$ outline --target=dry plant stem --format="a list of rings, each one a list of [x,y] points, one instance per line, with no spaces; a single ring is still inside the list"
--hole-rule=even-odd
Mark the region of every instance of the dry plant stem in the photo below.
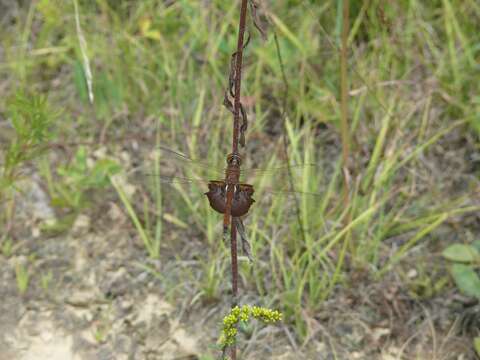
[[[350,144],[348,124],[348,93],[347,70],[347,50],[348,44],[349,22],[349,0],[343,0],[342,9],[343,9],[342,24],[342,32],[341,63],[341,124],[342,146],[342,156],[344,180],[345,187],[344,190],[344,205],[348,207],[349,199],[350,182],[349,171],[349,158]]]
[[[235,66],[235,82],[234,115],[232,143],[232,154],[238,154],[240,109],[241,78],[243,47],[247,9],[247,0],[242,0],[241,6],[237,47]],[[231,229],[231,237],[230,235],[231,251],[232,281],[232,308],[237,304],[238,294],[238,272],[236,231],[235,224],[230,220],[231,214],[231,205],[233,197],[234,186],[229,186],[227,193],[227,202],[224,217],[224,232],[228,232],[228,226],[230,223]],[[235,344],[231,346],[231,359],[236,360],[236,347]]]
[[[235,225],[232,221],[231,228],[231,252],[232,274],[232,308],[237,305],[238,287],[238,274],[237,251],[237,243],[236,234],[237,234]],[[236,344],[232,344],[230,349],[231,355],[231,360],[236,360]]]
[[[242,0],[240,17],[238,38],[237,47],[235,68],[235,88],[234,111],[234,126],[232,146],[232,152],[237,154],[238,150],[239,130],[240,106],[241,77],[242,62],[243,56],[243,46],[245,29],[247,8],[247,0]]]

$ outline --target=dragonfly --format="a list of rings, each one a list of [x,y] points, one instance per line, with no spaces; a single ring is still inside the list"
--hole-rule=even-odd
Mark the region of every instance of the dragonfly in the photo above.
[[[249,210],[254,201],[252,197],[254,190],[252,185],[239,182],[240,175],[241,157],[236,151],[227,156],[227,167],[225,173],[225,180],[211,180],[208,184],[209,191],[205,193],[209,201],[211,207],[216,211],[224,214],[223,229],[224,239],[228,240],[228,229],[230,221],[230,216],[232,217],[236,231],[240,233],[242,241],[242,249],[250,261],[252,261],[252,257],[250,249],[250,245],[244,233],[244,228],[241,220],[241,216],[245,215]]]
[[[314,163],[287,165],[271,168],[247,168],[241,171],[242,157],[237,153],[227,155],[226,167],[222,167],[204,160],[192,158],[180,152],[165,146],[157,146],[154,151],[158,151],[162,173],[158,175],[150,173],[143,173],[147,176],[159,176],[160,181],[171,185],[178,184],[194,184],[199,185],[207,190],[204,194],[207,198],[211,207],[217,212],[224,215],[224,233],[229,225],[228,209],[242,241],[242,250],[248,258],[252,259],[250,247],[242,220],[249,212],[251,207],[255,202],[253,196],[255,192],[254,186],[242,180],[246,176],[270,176],[276,179],[274,185],[257,187],[263,193],[294,199],[300,196],[307,196],[312,198],[321,197],[322,193],[300,191],[291,188],[293,183],[289,183],[289,177],[304,171],[308,168],[312,171],[317,171],[321,164]],[[202,173],[207,175],[191,177],[191,173]]]

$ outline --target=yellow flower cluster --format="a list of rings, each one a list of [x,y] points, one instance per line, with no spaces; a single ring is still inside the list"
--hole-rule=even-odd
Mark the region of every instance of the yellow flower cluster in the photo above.
[[[251,311],[251,315],[255,318],[264,322],[265,323],[271,323],[282,320],[282,315],[279,311],[261,307],[253,306],[252,310]]]
[[[250,316],[267,324],[273,323],[282,319],[282,315],[281,312],[262,307],[245,305],[241,307],[235,306],[230,312],[230,314],[226,315],[223,320],[223,330],[220,342],[224,347],[232,345],[235,343],[237,332],[236,326],[239,321],[248,322]]]

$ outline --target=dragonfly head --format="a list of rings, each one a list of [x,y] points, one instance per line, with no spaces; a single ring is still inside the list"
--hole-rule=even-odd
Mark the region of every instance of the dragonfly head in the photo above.
[[[241,156],[237,153],[232,153],[227,156],[227,164],[233,166],[238,166],[238,168],[241,164]]]

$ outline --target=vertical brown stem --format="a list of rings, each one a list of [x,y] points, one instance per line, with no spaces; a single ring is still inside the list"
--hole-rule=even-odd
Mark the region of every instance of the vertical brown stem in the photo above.
[[[234,121],[233,128],[232,151],[234,154],[238,153],[240,110],[241,78],[244,36],[247,10],[247,0],[242,0],[241,5],[237,46],[235,65],[234,104]],[[232,278],[232,308],[237,305],[238,293],[238,274],[237,251],[236,229],[233,221],[230,222],[231,230],[231,256]],[[231,347],[231,359],[236,360],[236,346],[234,343]],[[225,214],[228,218],[232,215],[229,212],[230,207],[227,203],[226,214]],[[233,196],[233,189],[229,189],[231,193],[227,194],[227,199]]]
[[[232,152],[237,154],[238,150],[239,131],[240,109],[240,102],[241,80],[241,74],[243,54],[243,47],[245,28],[247,8],[247,0],[242,0],[241,7],[239,26],[239,31],[238,36],[236,57],[235,66],[235,87],[234,110],[234,126],[233,131]]]
[[[344,202],[345,206],[347,206],[349,202],[349,194],[350,182],[348,170],[349,164],[350,139],[348,125],[348,96],[347,61],[348,34],[349,32],[349,0],[342,0],[342,7],[343,11],[342,22],[342,33],[341,37],[342,42],[341,53],[341,121],[342,147],[342,157],[345,187]]]
[[[238,273],[237,252],[237,239],[236,237],[237,233],[235,225],[233,221],[231,223],[231,248],[232,282],[232,308],[237,305],[238,295]],[[230,352],[231,350],[231,359],[236,360],[236,344],[234,343],[231,347]]]

